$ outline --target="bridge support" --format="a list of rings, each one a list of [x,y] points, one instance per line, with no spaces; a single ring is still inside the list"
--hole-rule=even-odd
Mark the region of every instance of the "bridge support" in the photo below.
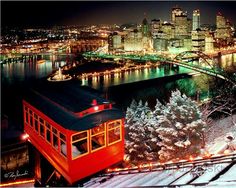
[[[49,185],[50,186],[66,186],[67,184],[66,180],[59,174],[56,170],[42,155],[30,142],[29,144],[29,154],[30,158],[29,159],[30,165],[33,169],[35,181],[35,187],[45,187]]]

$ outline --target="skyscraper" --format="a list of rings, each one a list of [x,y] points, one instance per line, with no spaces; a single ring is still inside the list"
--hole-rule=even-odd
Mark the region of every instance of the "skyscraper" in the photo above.
[[[192,22],[193,20],[192,29],[194,31],[198,28],[200,28],[200,10],[196,9],[198,10],[194,10],[193,13],[193,17]]]
[[[149,37],[149,26],[148,22],[146,18],[145,17],[142,23],[142,32],[143,36],[148,37]]]
[[[231,37],[231,32],[232,34],[231,28],[229,23],[227,23],[227,21],[225,17],[219,12],[218,12],[216,16],[216,30],[215,37],[219,39],[226,39]]]
[[[179,8],[176,4],[176,6],[172,8],[171,15],[171,22],[174,23],[175,23],[176,17],[177,16],[179,16],[183,14],[183,12],[181,8]]]
[[[183,14],[179,15],[176,15],[175,18],[175,33],[176,37],[182,36],[186,36],[188,33],[188,26],[187,15]]]

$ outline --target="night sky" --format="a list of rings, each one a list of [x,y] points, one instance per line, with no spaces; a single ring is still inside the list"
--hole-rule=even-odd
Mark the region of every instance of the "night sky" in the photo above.
[[[57,1],[20,1],[1,1],[1,23],[2,27],[7,26],[21,26],[25,27],[42,26],[69,25],[74,24],[78,25],[103,24],[111,24],[118,23],[116,24],[131,23],[141,23],[144,17],[145,12],[148,20],[161,18],[163,20],[169,21],[171,8],[176,5],[183,8],[183,10],[188,11],[188,17],[191,18],[193,9],[200,9],[201,13],[201,24],[206,23],[215,24],[215,16],[218,10],[234,24],[236,24],[236,1],[220,2],[204,2],[200,1],[196,2],[184,1],[180,2],[176,1],[151,1],[147,2],[139,1],[132,1],[128,2],[122,1],[117,2],[107,1]]]

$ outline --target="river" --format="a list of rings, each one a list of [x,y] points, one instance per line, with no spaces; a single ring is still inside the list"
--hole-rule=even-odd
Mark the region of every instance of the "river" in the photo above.
[[[169,66],[162,65],[154,68],[147,68],[119,74],[118,73],[112,76],[105,76],[93,78],[86,80],[82,80],[81,85],[85,85],[101,91],[105,97],[115,102],[118,107],[125,111],[132,99],[147,101],[152,108],[155,104],[156,98],[163,102],[167,102],[172,91],[177,89],[196,100],[200,99],[203,100],[211,95],[210,90],[211,92],[213,78],[204,74],[196,74],[190,77],[188,74],[194,71],[181,67],[178,69],[170,69]],[[68,61],[68,57],[59,57],[45,56],[46,61],[42,63],[32,62],[28,62],[1,64],[2,104],[2,114],[8,117],[9,124],[13,124],[17,129],[18,125],[22,128],[22,117],[19,113],[21,110],[21,104],[22,96],[21,94],[22,86],[27,86],[27,84],[33,82],[38,79],[44,78],[46,77],[61,66],[65,65]],[[221,62],[222,67],[236,70],[236,55],[222,55]]]

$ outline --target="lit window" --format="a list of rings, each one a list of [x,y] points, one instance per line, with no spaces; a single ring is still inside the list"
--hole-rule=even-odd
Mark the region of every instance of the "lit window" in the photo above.
[[[91,128],[91,138],[92,150],[95,150],[101,148],[105,146],[105,128],[104,124],[102,124],[98,126],[93,128],[92,130]]]
[[[120,120],[112,122],[107,125],[108,131],[108,145],[112,144],[113,143],[117,142],[121,140],[121,121]]]
[[[61,153],[65,156],[67,156],[67,151],[66,140],[66,136],[64,134],[60,133],[60,143]]]
[[[61,152],[64,156],[67,156],[67,147],[65,142],[61,140],[60,142],[61,146],[60,144]]]
[[[88,153],[88,136],[87,131],[83,132],[82,132],[72,136],[72,159],[74,159],[84,154]]]

